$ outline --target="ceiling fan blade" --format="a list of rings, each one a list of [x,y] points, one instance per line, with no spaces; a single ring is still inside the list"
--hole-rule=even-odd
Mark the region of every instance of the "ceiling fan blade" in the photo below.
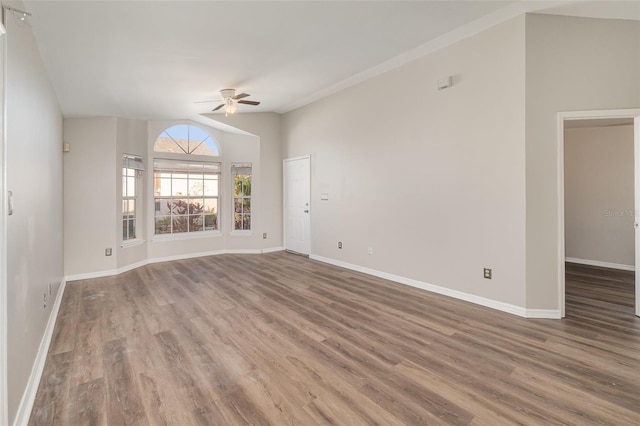
[[[222,108],[222,106],[223,108],[225,104],[223,104],[225,103],[221,104],[212,110],[212,112],[216,111]]]
[[[242,93],[233,97],[234,100],[238,100],[243,98],[248,97],[251,95],[246,93]]]
[[[237,102],[243,104],[253,105],[255,106],[260,104],[260,102],[258,101],[240,100]]]

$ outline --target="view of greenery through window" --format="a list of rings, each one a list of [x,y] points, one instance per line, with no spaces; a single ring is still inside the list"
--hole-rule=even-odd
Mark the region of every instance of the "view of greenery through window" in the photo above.
[[[232,173],[234,180],[234,230],[251,230],[251,188],[252,174],[251,163],[247,164],[232,164]]]
[[[218,157],[219,153],[218,147],[207,132],[195,126],[184,124],[178,124],[165,129],[156,140],[154,144],[154,152],[165,153],[165,158],[155,158],[154,163],[153,188],[154,192],[154,226],[156,235],[188,233],[219,230],[219,199],[221,163],[207,161],[206,156]],[[231,167],[233,187],[233,231],[251,231],[252,163],[233,163]]]
[[[219,189],[220,163],[155,159],[154,164],[154,174],[155,234],[174,234],[218,230],[218,199]]]

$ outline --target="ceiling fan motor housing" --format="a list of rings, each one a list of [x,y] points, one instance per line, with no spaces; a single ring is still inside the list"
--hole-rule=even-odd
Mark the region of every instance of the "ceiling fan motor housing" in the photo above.
[[[220,92],[223,99],[232,98],[236,97],[235,96],[235,89],[224,89],[220,91]]]

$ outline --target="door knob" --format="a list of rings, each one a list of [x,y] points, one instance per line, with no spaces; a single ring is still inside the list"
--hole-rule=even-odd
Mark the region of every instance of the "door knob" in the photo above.
[[[309,213],[309,210],[304,210],[305,213]]]

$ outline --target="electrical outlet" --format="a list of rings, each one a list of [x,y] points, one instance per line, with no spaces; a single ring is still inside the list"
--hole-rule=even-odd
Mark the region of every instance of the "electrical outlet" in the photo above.
[[[492,279],[492,269],[488,268],[484,268],[484,278],[487,279]]]
[[[265,231],[263,234],[263,239],[267,239],[267,234]]]
[[[105,251],[105,256],[112,256],[112,248],[106,248]]]
[[[373,253],[373,248],[370,247],[367,249],[368,255],[372,255]]]
[[[47,292],[43,293],[43,309],[46,309],[47,305],[47,293],[45,293]]]
[[[342,242],[338,242],[338,249],[342,249]]]

